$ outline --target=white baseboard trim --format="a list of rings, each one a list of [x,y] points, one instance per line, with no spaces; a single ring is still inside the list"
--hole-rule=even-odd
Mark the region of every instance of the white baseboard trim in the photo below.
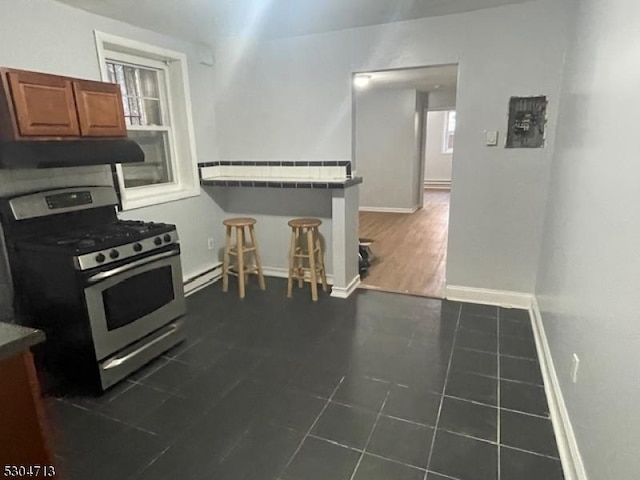
[[[214,283],[222,278],[222,262],[218,262],[218,263],[184,280],[184,286],[185,296],[190,295],[203,288]],[[263,274],[268,277],[284,278],[288,278],[288,269],[279,267],[263,267]],[[327,281],[328,285],[333,285],[334,280],[332,274],[327,274]]]
[[[389,213],[397,213],[410,214],[415,213],[419,208],[418,204],[416,206],[409,208],[396,208],[376,207],[372,207],[360,206],[358,211],[366,212]]]
[[[183,285],[185,296],[188,296],[216,282],[222,275],[222,263],[219,262],[188,278],[183,281]]]
[[[448,190],[451,189],[451,180],[425,180],[424,182],[424,186],[425,188],[436,189],[444,189]]]
[[[288,278],[289,272],[287,268],[277,267],[263,267],[263,274],[269,277],[284,278]],[[332,286],[334,281],[332,274],[327,274],[327,283]]]
[[[445,290],[445,298],[449,300],[465,302],[500,306],[506,308],[517,308],[530,309],[532,301],[532,295],[527,293],[468,287],[452,285],[446,285]]]
[[[351,281],[346,288],[342,288],[334,286],[331,291],[331,296],[333,297],[345,299],[349,297],[358,287],[360,284],[361,280],[359,275],[357,275]]]
[[[563,468],[565,480],[588,480],[585,469],[568,413],[552,358],[541,315],[536,298],[533,295],[530,311],[535,340],[551,418],[553,424],[560,457]]]

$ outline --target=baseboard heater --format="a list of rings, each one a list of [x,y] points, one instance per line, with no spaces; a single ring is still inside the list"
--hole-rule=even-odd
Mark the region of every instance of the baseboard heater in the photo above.
[[[185,295],[188,296],[213,283],[222,277],[222,263],[220,262],[199,273],[184,280],[183,285]]]

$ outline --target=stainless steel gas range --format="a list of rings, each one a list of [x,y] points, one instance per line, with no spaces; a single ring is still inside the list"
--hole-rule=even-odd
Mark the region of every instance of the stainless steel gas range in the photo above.
[[[42,329],[47,333],[47,341],[36,357],[46,390],[88,389],[101,392],[185,338],[181,318],[185,312],[178,236],[175,226],[159,223],[118,220],[116,214],[117,195],[113,187],[75,187],[32,193],[0,201],[0,209],[15,292],[15,306],[18,323]]]

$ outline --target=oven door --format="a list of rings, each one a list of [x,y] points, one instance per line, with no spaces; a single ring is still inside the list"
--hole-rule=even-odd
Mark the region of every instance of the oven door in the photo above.
[[[179,247],[125,264],[112,269],[93,274],[87,278],[84,294],[88,312],[97,361],[100,361],[162,327],[185,313],[185,307]]]

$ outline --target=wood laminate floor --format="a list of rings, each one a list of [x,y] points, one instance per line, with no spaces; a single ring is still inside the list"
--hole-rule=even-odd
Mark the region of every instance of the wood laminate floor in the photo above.
[[[444,298],[446,253],[448,230],[450,192],[441,190],[425,190],[424,207],[413,214],[381,213],[373,212],[360,212],[360,237],[372,239],[376,242],[370,247],[378,259],[371,267],[368,274],[362,281],[361,287],[392,292],[440,298]]]

